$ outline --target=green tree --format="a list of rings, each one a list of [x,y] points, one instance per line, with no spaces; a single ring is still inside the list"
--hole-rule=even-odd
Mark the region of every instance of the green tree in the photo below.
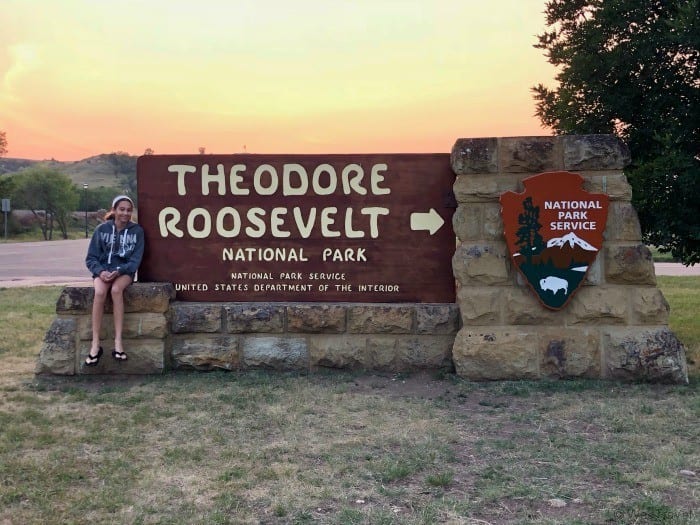
[[[11,198],[15,189],[15,182],[13,177],[0,175],[0,198]],[[8,230],[11,231],[13,221],[11,219],[11,214],[0,213],[0,236],[6,231],[5,224],[6,219],[8,222]],[[15,207],[14,203],[11,202],[11,208]]]
[[[13,195],[15,191],[16,183],[15,178],[10,176],[4,176],[0,175],[0,198],[9,198]]]
[[[30,209],[39,222],[45,240],[51,240],[53,236],[54,223],[57,225],[63,238],[68,239],[68,224],[70,215],[77,207],[80,193],[69,177],[52,168],[40,166],[30,168],[15,176],[16,186],[14,193],[18,206],[23,206]]]
[[[638,212],[645,241],[673,254],[687,264],[700,263],[700,165],[700,78],[698,72],[700,57],[700,0],[549,0],[545,9],[547,30],[539,36],[535,47],[543,49],[549,62],[557,67],[558,88],[550,89],[541,84],[533,88],[537,115],[543,124],[561,134],[614,133],[629,145],[633,163],[625,170],[633,189],[633,202]]]
[[[116,176],[120,174],[127,174],[135,172],[137,157],[129,155],[129,153],[124,151],[116,151],[107,155],[107,158],[112,165],[114,174]]]
[[[90,187],[87,191],[87,198],[88,210],[91,211],[105,210],[109,211],[112,199],[116,196],[115,187],[107,187],[102,186],[95,188]]]
[[[532,256],[541,252],[544,248],[544,242],[542,237],[539,232],[541,225],[539,222],[539,206],[533,206],[532,197],[527,197],[523,202],[523,213],[519,214],[518,219],[518,223],[520,226],[516,232],[517,242],[521,255],[525,255],[528,267],[532,262]]]
[[[8,150],[7,149],[7,143],[6,132],[2,131],[0,131],[0,157],[6,154]]]

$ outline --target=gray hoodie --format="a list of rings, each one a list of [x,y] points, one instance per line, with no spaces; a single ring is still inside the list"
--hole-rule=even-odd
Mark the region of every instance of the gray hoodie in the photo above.
[[[131,222],[118,234],[114,220],[108,220],[97,227],[93,234],[85,261],[87,267],[94,278],[99,276],[100,272],[117,270],[120,275],[129,275],[133,278],[141,262],[144,251],[144,233],[142,227],[136,223]]]

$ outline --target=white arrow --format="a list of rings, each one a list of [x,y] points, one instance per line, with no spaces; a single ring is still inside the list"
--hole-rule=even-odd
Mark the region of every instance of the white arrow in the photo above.
[[[431,208],[429,212],[417,212],[411,213],[410,220],[410,224],[411,230],[417,231],[420,230],[426,230],[430,231],[430,235],[432,235],[440,229],[445,222],[435,209]]]

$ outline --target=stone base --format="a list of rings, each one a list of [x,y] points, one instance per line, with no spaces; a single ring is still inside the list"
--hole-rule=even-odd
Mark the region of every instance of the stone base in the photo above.
[[[517,327],[464,327],[457,335],[452,355],[457,374],[463,378],[477,381],[488,380],[509,380],[582,377],[684,384],[688,383],[687,367],[683,345],[667,327],[647,328],[555,328],[521,326]]]
[[[64,289],[57,303],[57,317],[47,333],[36,368],[36,374],[159,374],[171,369],[216,370],[235,370],[258,369],[295,371],[311,371],[329,368],[391,372],[401,372],[431,369],[452,370],[451,350],[461,322],[456,304],[199,303],[170,302],[174,295],[172,285],[156,283],[133,283],[125,296],[124,348],[130,358],[125,362],[118,362],[111,357],[113,330],[110,304],[106,305],[101,331],[105,353],[97,366],[85,367],[84,361],[89,351],[92,331],[91,318],[93,291],[92,287],[71,287]]]
[[[125,315],[123,337],[124,348],[129,360],[122,362],[115,361],[111,355],[113,347],[112,303],[107,300],[101,331],[101,339],[104,353],[97,366],[85,367],[84,362],[89,351],[92,336],[91,315],[94,292],[92,287],[65,287],[57,301],[56,311],[57,315],[45,337],[35,370],[37,374],[71,375],[76,374],[162,374],[166,368],[166,347],[169,335],[166,313],[175,294],[171,283],[141,283],[137,282],[128,287],[125,293]]]

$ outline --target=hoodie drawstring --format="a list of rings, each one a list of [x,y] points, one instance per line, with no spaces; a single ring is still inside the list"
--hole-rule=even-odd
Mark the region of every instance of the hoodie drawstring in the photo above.
[[[123,233],[120,239],[120,247],[119,256],[124,257],[126,253],[126,241],[128,232],[128,228],[125,228]]]
[[[112,224],[112,232],[110,246],[110,251],[108,255],[108,262],[107,260],[108,265],[111,264],[111,260],[114,246],[115,236],[116,236],[115,231],[115,226],[116,225]]]
[[[119,245],[117,253],[119,256],[124,257],[126,253],[126,237],[128,233],[128,228],[125,228],[122,235],[119,238]],[[117,235],[115,231],[115,227],[113,223],[112,228],[112,233],[110,246],[110,250],[108,256],[108,265],[111,264],[112,255],[114,252],[114,245]]]

